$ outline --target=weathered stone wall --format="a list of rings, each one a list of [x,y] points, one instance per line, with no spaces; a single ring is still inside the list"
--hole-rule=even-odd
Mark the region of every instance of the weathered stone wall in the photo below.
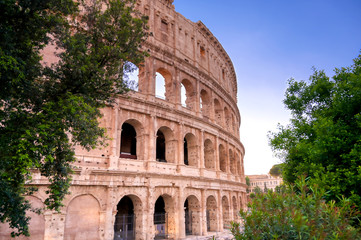
[[[232,62],[219,42],[201,22],[194,23],[175,11],[171,0],[140,0],[136,7],[144,14],[149,15],[149,26],[152,33],[144,47],[151,54],[139,69],[138,91],[131,93],[127,96],[119,96],[114,107],[103,109],[104,116],[100,124],[106,128],[110,138],[108,147],[89,151],[76,147],[77,161],[70,194],[64,201],[64,206],[60,213],[45,211],[44,215],[33,219],[39,224],[32,230],[38,237],[30,239],[116,239],[121,231],[114,232],[114,224],[125,223],[118,215],[126,210],[135,217],[133,224],[135,239],[153,239],[160,229],[155,224],[156,203],[160,198],[164,203],[162,210],[166,213],[167,236],[176,239],[184,238],[186,234],[207,235],[211,232],[220,231],[229,226],[229,222],[238,218],[237,212],[246,205],[246,189],[243,165],[244,148],[239,139],[240,115],[236,104],[237,84]],[[40,205],[44,200],[47,181],[38,174],[34,175],[34,184],[41,187],[35,202]],[[156,96],[156,78],[157,72],[165,78],[165,100]],[[186,93],[186,105],[181,104],[181,87],[183,83]],[[0,226],[0,240],[7,239],[6,226]],[[125,197],[129,198],[132,204],[122,208],[118,205]],[[164,151],[164,159],[157,159],[158,151]],[[135,131],[135,138],[127,140],[131,131]],[[134,143],[135,155],[129,152]],[[121,152],[121,144],[126,144],[125,150]],[[122,137],[122,131],[127,131],[127,135]]]

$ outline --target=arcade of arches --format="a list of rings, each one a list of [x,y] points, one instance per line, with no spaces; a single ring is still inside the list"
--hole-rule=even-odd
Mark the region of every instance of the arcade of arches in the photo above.
[[[243,164],[245,150],[240,140],[239,130],[241,118],[237,105],[237,80],[231,60],[219,42],[202,22],[192,22],[175,11],[171,0],[138,0],[136,6],[142,14],[149,16],[149,31],[154,33],[143,46],[150,54],[139,68],[128,62],[127,68],[136,70],[135,74],[129,74],[129,79],[137,82],[137,87],[126,96],[119,96],[111,107],[102,109],[103,116],[99,125],[107,130],[108,137],[106,146],[89,151],[75,145],[76,158],[74,172],[69,194],[63,201],[64,207],[58,212],[44,210],[42,215],[34,215],[30,223],[31,239],[71,240],[115,240],[126,239],[146,240],[170,238],[175,239],[184,239],[187,235],[200,236],[208,236],[228,228],[231,221],[237,219],[239,210],[246,207],[246,187]],[[47,180],[36,171],[33,177],[33,184],[39,187],[39,191],[28,199],[36,207],[43,207],[46,197]],[[8,239],[10,231],[7,225],[0,225],[0,240]]]

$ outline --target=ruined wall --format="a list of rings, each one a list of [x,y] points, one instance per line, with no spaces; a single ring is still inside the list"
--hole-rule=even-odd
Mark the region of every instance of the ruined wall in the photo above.
[[[113,107],[103,109],[104,116],[100,124],[106,128],[110,138],[108,147],[89,151],[76,147],[76,169],[70,190],[71,194],[66,197],[61,213],[45,211],[36,230],[38,239],[121,239],[126,224],[134,239],[152,239],[166,227],[166,236],[176,239],[184,238],[187,234],[206,235],[228,228],[230,220],[237,220],[239,209],[246,206],[246,189],[243,165],[244,148],[239,138],[240,115],[237,106],[237,81],[231,60],[221,45],[202,22],[194,23],[175,11],[171,0],[142,0],[137,2],[137,8],[144,14],[149,15],[149,26],[152,33],[144,47],[151,54],[139,68],[138,81],[138,90],[126,96],[119,96]],[[45,199],[46,179],[35,174],[33,183],[41,187],[36,200],[40,203]],[[164,96],[157,96],[156,82],[159,75],[164,77]],[[167,217],[157,223],[156,216],[159,212]],[[131,216],[136,216],[131,220],[125,220],[125,210]],[[184,88],[186,100],[182,103],[182,88]],[[165,207],[155,206],[159,199]],[[0,239],[7,239],[1,230]],[[131,201],[131,205],[121,205]]]

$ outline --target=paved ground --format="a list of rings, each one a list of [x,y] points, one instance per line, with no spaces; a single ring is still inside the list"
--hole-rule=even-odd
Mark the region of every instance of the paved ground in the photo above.
[[[213,238],[217,240],[229,240],[234,239],[233,236],[229,230],[225,230],[224,232],[209,232],[207,236],[188,236],[182,240],[212,240]]]

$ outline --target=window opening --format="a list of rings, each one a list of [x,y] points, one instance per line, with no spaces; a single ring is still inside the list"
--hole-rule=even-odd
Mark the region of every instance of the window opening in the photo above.
[[[181,83],[181,103],[183,107],[187,107],[186,101],[187,99],[186,93],[186,89],[183,83]]]
[[[188,144],[186,138],[184,138],[184,163],[185,165],[189,165],[188,158]]]
[[[127,123],[124,123],[122,126],[121,139],[121,144],[120,157],[123,158],[130,158],[135,159],[137,158],[136,153],[136,132],[133,126]]]
[[[124,78],[123,78],[130,88],[131,90],[138,91],[139,77],[139,69],[136,65],[131,62],[127,61],[124,65],[123,68]]]
[[[159,162],[167,162],[165,156],[166,145],[165,141],[165,137],[163,133],[159,130],[157,131],[156,148],[156,160]]]
[[[166,94],[165,83],[165,79],[163,75],[158,72],[156,72],[156,93],[155,93],[157,98],[166,99],[165,92]]]

